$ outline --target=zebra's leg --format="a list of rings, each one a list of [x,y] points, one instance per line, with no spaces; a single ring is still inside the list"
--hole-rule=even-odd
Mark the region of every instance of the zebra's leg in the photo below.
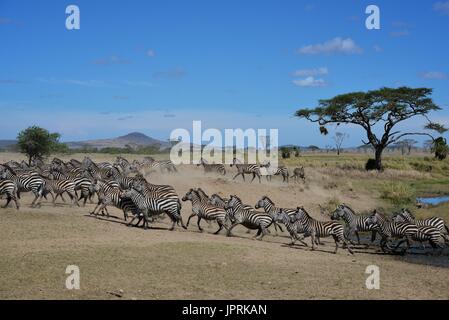
[[[334,237],[335,244],[336,248],[335,246],[334,254],[336,254],[338,250],[339,246],[338,245],[339,240],[337,236],[336,235],[332,235],[333,239]]]
[[[7,201],[5,205],[1,207],[3,208],[7,208],[9,204],[12,199],[12,198],[9,194],[7,197]]]
[[[237,173],[233,178],[233,180],[235,180],[237,176],[238,176],[242,173]]]
[[[196,216],[196,213],[192,213],[189,217],[187,221],[186,226],[187,228],[189,226],[190,220],[192,217]]]
[[[311,249],[312,251],[315,250],[316,235],[315,231],[312,231],[311,233],[311,237],[312,249]]]
[[[197,225],[200,231],[202,232],[203,230],[200,225],[201,219],[203,219],[199,216],[198,215],[197,224]]]
[[[223,221],[221,220],[217,220],[217,222],[219,226],[218,230],[215,232],[214,231],[215,236],[217,234],[223,229],[224,225]]]
[[[140,219],[140,215],[139,213],[135,215],[134,215],[130,222],[128,223],[127,224],[128,227],[131,226],[135,219],[139,218],[139,220],[137,224],[140,222],[141,218]]]
[[[233,223],[229,228],[227,232],[227,237],[231,236],[232,235],[231,232],[233,228],[239,224],[240,223]]]
[[[266,235],[267,231],[268,230],[264,227],[260,227],[260,236],[255,238],[258,240],[262,240],[262,238]]]
[[[373,243],[376,239],[377,231],[376,230],[372,230],[371,243]]]
[[[358,230],[354,230],[354,232],[357,238],[357,244],[360,245],[361,244],[360,240],[360,236],[359,235]]]
[[[60,192],[60,197],[61,197],[64,203],[66,203],[65,197],[64,199],[62,192],[61,194]]]

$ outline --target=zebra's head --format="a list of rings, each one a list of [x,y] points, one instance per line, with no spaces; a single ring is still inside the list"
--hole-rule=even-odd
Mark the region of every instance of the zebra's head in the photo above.
[[[280,209],[278,213],[277,211],[272,217],[274,221],[279,223],[283,223],[285,224],[289,222],[290,218],[286,212],[282,209]]]
[[[292,223],[303,218],[307,214],[303,206],[296,208],[296,212],[292,215],[290,215],[290,222],[292,222]]]
[[[255,207],[257,209],[265,207],[266,204],[269,204],[273,205],[273,203],[267,196],[263,196],[256,204]]]
[[[182,201],[186,201],[190,200],[190,201],[194,199],[195,195],[195,191],[192,189],[190,189],[184,196],[182,199]]]
[[[209,203],[212,205],[217,206],[223,206],[223,208],[226,204],[226,201],[217,194],[212,194],[209,199]]]
[[[399,223],[406,222],[406,219],[402,216],[401,212],[399,213],[395,213],[392,218],[392,221],[396,223]]]
[[[240,199],[240,198],[235,195],[230,195],[230,198],[228,202],[225,207],[225,209],[231,209],[238,205],[242,203]]]
[[[379,212],[375,209],[372,214],[368,217],[367,222],[368,224],[373,225],[378,225],[379,223],[382,219],[382,217]]]
[[[131,188],[129,189],[123,190],[120,194],[120,198],[131,198],[131,197],[137,190],[133,189],[135,188]]]
[[[415,216],[406,208],[402,208],[401,211],[401,215],[406,219],[411,220],[415,220]]]
[[[334,210],[330,216],[332,220],[338,220],[342,218],[345,214],[344,205],[338,205],[336,209]]]

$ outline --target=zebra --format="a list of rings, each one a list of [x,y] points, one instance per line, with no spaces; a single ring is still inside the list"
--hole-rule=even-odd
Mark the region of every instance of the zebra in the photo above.
[[[17,190],[17,196],[20,200],[20,191],[26,192],[30,191],[34,193],[35,199],[31,202],[31,207],[33,207],[37,204],[41,204],[38,200],[42,199],[43,195],[43,187],[45,183],[44,179],[36,173],[26,174],[17,174],[12,168],[7,165],[0,165],[0,175],[1,179],[7,179],[12,181],[15,183]]]
[[[134,203],[130,198],[122,197],[121,198],[122,190],[118,188],[105,185],[103,182],[97,182],[93,187],[97,193],[99,200],[97,205],[94,209],[90,214],[93,215],[97,215],[101,210],[103,215],[105,211],[109,219],[109,213],[107,209],[107,205],[112,205],[119,209],[123,210],[124,216],[124,220],[127,221],[129,211],[135,216],[140,216],[140,212]]]
[[[305,182],[305,174],[304,167],[302,166],[300,167],[298,167],[293,170],[293,175],[289,178],[294,178],[295,182],[298,182],[298,179],[302,179],[303,182]]]
[[[306,237],[300,234],[304,233],[303,226],[299,221],[295,221],[293,222],[291,221],[291,217],[289,215],[284,209],[280,209],[280,210],[275,212],[273,215],[273,219],[275,222],[284,224],[291,237],[291,243],[288,245],[294,245],[296,241],[300,241],[303,245],[307,247],[308,245],[302,240]]]
[[[388,241],[392,238],[396,238],[405,239],[408,249],[410,246],[410,241],[413,236],[417,234],[418,228],[416,225],[408,223],[400,223],[392,221],[376,210],[374,210],[367,223],[376,225],[378,227],[378,231],[382,238],[380,244],[382,251],[386,253],[385,247],[388,247]]]
[[[274,222],[271,216],[265,213],[259,212],[253,211],[255,210],[245,208],[240,198],[235,195],[231,195],[229,200],[225,208],[231,221],[231,225],[227,231],[227,236],[230,236],[232,229],[236,226],[240,224],[244,226],[249,229],[258,229],[258,231],[254,238],[261,240],[267,232],[267,228]]]
[[[236,175],[233,178],[234,181],[237,176],[242,175],[243,180],[245,181],[245,174],[251,174],[253,175],[253,179],[251,181],[252,183],[256,176],[257,176],[259,180],[259,183],[261,183],[261,176],[260,169],[259,165],[255,164],[246,164],[236,163],[239,161],[235,158],[233,158],[233,163],[229,165],[231,168],[234,164],[235,165],[238,171]]]
[[[427,225],[417,226],[417,233],[411,236],[411,239],[421,243],[423,249],[425,249],[424,241],[428,241],[431,246],[435,249],[438,248],[442,248],[444,245],[449,243],[449,241],[445,235],[441,231],[441,230],[433,226]],[[392,216],[392,221],[396,223],[408,223],[401,214],[396,214]],[[402,240],[396,245],[395,250],[399,249],[397,248],[406,240]]]
[[[298,221],[302,226],[304,233],[311,236],[312,250],[315,250],[316,237],[327,237],[332,236],[335,242],[336,247],[335,248],[334,254],[336,254],[339,247],[339,242],[342,242],[344,247],[348,250],[349,253],[354,254],[352,250],[348,244],[344,236],[344,227],[340,223],[333,221],[319,221],[311,217],[306,210],[302,207],[297,207],[297,211],[291,218],[293,222]]]
[[[377,231],[376,226],[369,223],[369,215],[356,215],[352,208],[347,205],[343,203],[343,204],[338,205],[334,212],[330,215],[332,220],[337,220],[342,219],[345,223],[346,227],[345,230],[345,236],[353,245],[355,244],[350,238],[351,234],[355,234],[357,238],[357,244],[360,245],[360,241],[359,232],[367,232],[372,231],[371,242],[372,244],[375,240]]]
[[[182,227],[186,230],[186,227],[183,222],[180,210],[179,201],[175,201],[171,198],[151,197],[144,196],[141,192],[143,192],[143,186],[134,186],[133,188],[126,190],[122,191],[120,196],[123,198],[130,198],[134,203],[139,210],[143,213],[144,225],[144,229],[147,229],[148,225],[148,221],[149,215],[165,213],[169,216],[172,221],[172,225],[170,231],[174,230],[175,224],[180,222]],[[137,217],[135,216],[128,225],[130,225]]]
[[[414,224],[418,226],[431,226],[436,228],[440,230],[442,233],[449,234],[449,229],[445,222],[442,218],[436,217],[432,217],[424,219],[415,219],[414,215],[407,209],[403,208],[399,214],[402,218],[403,217],[406,222],[409,222]]]
[[[73,180],[69,179],[61,180],[56,180],[44,179],[45,183],[43,187],[43,196],[51,193],[53,200],[52,202],[55,207],[56,205],[56,199],[60,196],[65,203],[65,201],[62,195],[63,193],[67,193],[71,200],[70,207],[74,204],[79,205],[77,196],[75,193],[75,188],[76,186]]]
[[[15,183],[11,180],[0,180],[0,195],[6,195],[7,199],[7,200],[6,204],[1,208],[7,208],[7,207],[12,199],[15,203],[17,209],[18,211],[20,206],[17,197],[17,187]]]
[[[175,166],[171,160],[159,160],[157,161],[153,158],[148,156],[144,158],[143,163],[143,164],[148,166],[151,168],[155,168],[159,167],[161,174],[165,170],[170,173],[174,172],[178,172]]]
[[[268,196],[264,196],[255,204],[255,209],[263,208],[266,213],[273,217],[276,213],[280,212],[281,208],[275,207],[274,203],[271,200]],[[286,214],[293,214],[297,211],[293,209],[285,209]],[[277,231],[277,227],[279,227],[280,231],[283,232],[282,228],[278,225],[274,223],[276,233]]]
[[[211,205],[208,201],[208,199],[202,199],[198,192],[194,189],[190,189],[182,199],[182,201],[186,201],[190,200],[192,204],[192,213],[187,220],[186,227],[188,227],[191,218],[196,215],[198,217],[197,224],[200,231],[202,232],[203,230],[200,225],[201,219],[205,219],[207,221],[216,220],[220,228],[213,234],[218,234],[223,228],[228,229],[225,223],[226,219],[227,213],[225,209],[217,206]]]
[[[205,159],[201,158],[200,163],[196,165],[199,166],[201,166],[202,165],[204,169],[204,173],[216,172],[224,176],[226,175],[226,170],[224,165],[222,164],[209,164]]]
[[[289,175],[288,168],[284,166],[280,166],[275,169],[271,167],[271,163],[269,162],[266,164],[260,165],[260,168],[261,174],[266,176],[267,181],[271,181],[274,174],[274,176],[281,175],[282,177],[284,182],[288,183],[289,177]]]

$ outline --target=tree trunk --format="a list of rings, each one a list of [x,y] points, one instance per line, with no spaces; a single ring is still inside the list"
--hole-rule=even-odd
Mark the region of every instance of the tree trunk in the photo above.
[[[382,153],[384,149],[384,147],[382,146],[377,146],[375,150],[375,166],[376,170],[381,171],[383,170],[382,161]]]

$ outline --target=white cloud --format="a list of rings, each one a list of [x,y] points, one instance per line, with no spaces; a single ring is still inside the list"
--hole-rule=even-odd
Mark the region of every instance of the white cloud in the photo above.
[[[321,53],[330,54],[334,53],[349,54],[359,54],[364,51],[350,38],[344,39],[340,37],[337,37],[333,39],[320,44],[315,44],[304,46],[296,51],[300,54],[323,54]]]
[[[314,76],[321,75],[326,75],[329,73],[328,68],[324,67],[319,67],[321,68],[311,69],[306,69],[296,70],[293,74],[293,76],[302,77]]]
[[[436,71],[428,71],[420,74],[421,78],[426,79],[437,80],[441,80],[446,79],[449,77],[444,72]]]
[[[433,7],[435,11],[437,11],[444,14],[449,14],[449,1],[445,1],[445,2],[440,1],[440,2],[435,3]]]
[[[312,76],[309,76],[308,78],[302,79],[293,80],[293,83],[298,86],[301,87],[325,87],[328,85],[326,81],[322,79],[316,79]]]
[[[409,30],[405,29],[397,31],[394,31],[389,34],[393,37],[405,37],[410,35],[410,34]]]

